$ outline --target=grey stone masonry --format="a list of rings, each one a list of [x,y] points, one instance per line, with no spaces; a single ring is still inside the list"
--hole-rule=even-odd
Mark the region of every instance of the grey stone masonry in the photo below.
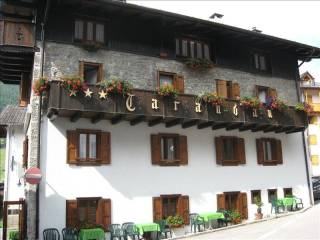
[[[297,103],[297,97],[294,80],[278,78],[245,72],[217,66],[209,70],[203,71],[194,71],[189,69],[182,63],[178,61],[158,58],[108,50],[100,50],[96,52],[89,52],[76,46],[52,42],[46,42],[45,60],[45,75],[52,79],[56,79],[64,75],[69,75],[78,74],[79,70],[79,60],[91,62],[103,63],[105,75],[105,79],[111,76],[115,76],[131,82],[135,88],[154,90],[156,87],[157,71],[161,71],[172,72],[183,75],[185,79],[185,93],[196,94],[206,91],[214,91],[216,79],[221,79],[240,83],[241,96],[252,96],[254,93],[255,85],[260,85],[270,87],[277,89],[279,98],[286,100],[288,104],[293,105]]]

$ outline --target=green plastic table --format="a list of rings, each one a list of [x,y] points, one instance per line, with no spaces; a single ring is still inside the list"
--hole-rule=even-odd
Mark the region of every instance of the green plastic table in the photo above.
[[[296,205],[296,199],[292,197],[286,197],[281,199],[284,206],[291,206]]]
[[[82,240],[92,240],[90,239],[104,240],[105,238],[105,234],[103,229],[99,228],[96,228],[92,229],[81,229],[79,235],[79,239]]]
[[[202,213],[198,215],[204,219],[204,221],[209,222],[207,221],[214,220],[223,219],[225,218],[223,213],[217,212],[209,212],[205,213]]]
[[[160,228],[159,224],[155,223],[144,223],[140,224],[135,224],[135,226],[136,226],[138,230],[140,235],[142,235],[146,232],[160,232]]]

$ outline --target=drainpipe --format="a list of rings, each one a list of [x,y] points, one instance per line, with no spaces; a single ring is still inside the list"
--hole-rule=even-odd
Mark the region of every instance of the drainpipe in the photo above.
[[[309,161],[308,157],[306,139],[305,132],[301,132],[302,142],[303,142],[304,156],[306,172],[307,181],[309,192],[309,197],[311,205],[314,205],[313,191],[311,181],[310,181],[311,179],[309,169]],[[297,66],[296,76],[295,81],[297,97],[298,97],[298,102],[301,102],[301,98],[300,83],[300,77],[299,68],[304,64],[305,60]],[[310,58],[311,58],[314,52],[314,48],[311,54],[310,53]]]

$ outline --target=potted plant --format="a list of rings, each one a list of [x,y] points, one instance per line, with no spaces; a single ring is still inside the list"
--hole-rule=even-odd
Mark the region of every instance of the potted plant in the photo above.
[[[45,92],[49,89],[49,85],[48,80],[46,77],[40,77],[39,79],[35,80],[35,81],[32,87],[33,90],[35,95],[38,96],[43,95],[41,94]]]
[[[250,97],[246,96],[240,99],[240,106],[241,106],[247,109],[260,109],[262,107],[262,103],[261,102],[258,98],[254,97]]]
[[[167,83],[163,85],[157,90],[157,94],[163,97],[171,98],[175,99],[178,95],[178,91],[176,90],[172,84],[167,84]]]
[[[219,105],[222,106],[225,99],[217,95],[217,93],[213,92],[205,92],[197,96],[197,98],[198,100],[203,102],[207,104],[212,104],[210,105],[215,106]]]
[[[87,85],[83,82],[83,78],[79,76],[75,75],[70,75],[72,76],[65,76],[61,78],[61,82],[60,85],[65,88],[69,92],[69,96],[76,96],[77,92],[82,90],[86,90],[87,89]]]
[[[261,207],[263,206],[263,203],[259,197],[255,197],[254,199],[254,203],[257,207],[257,213],[255,213],[255,218],[256,220],[261,219],[263,218],[262,209]]]
[[[241,223],[241,214],[237,211],[231,211],[230,215],[231,219],[231,221],[233,224],[237,224]]]
[[[91,41],[88,41],[81,43],[82,48],[90,52],[95,52],[99,50],[101,47],[102,49],[102,44],[100,43],[95,42]]]
[[[313,111],[313,109],[311,105],[305,102],[303,103],[297,103],[295,107],[296,112],[297,111],[309,113]]]
[[[176,228],[181,227],[184,223],[184,221],[182,217],[183,216],[177,215],[173,216],[168,216],[166,220],[167,224],[172,228]]]
[[[213,68],[213,62],[207,59],[191,58],[187,58],[184,63],[185,63],[186,66],[193,70],[204,70]]]
[[[288,107],[288,105],[283,101],[275,97],[272,97],[267,99],[266,105],[265,105],[268,110],[272,110],[283,111],[287,109]]]
[[[106,80],[98,84],[100,88],[106,91],[108,96],[125,96],[129,93],[130,93],[132,89],[132,85],[128,82],[120,79],[116,77],[111,77],[111,79],[110,80]]]

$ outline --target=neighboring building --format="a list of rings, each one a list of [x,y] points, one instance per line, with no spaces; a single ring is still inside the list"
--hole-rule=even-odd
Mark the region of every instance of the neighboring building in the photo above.
[[[292,107],[300,100],[296,83],[299,79],[298,62],[319,56],[319,48],[225,25],[115,1],[82,1],[74,0],[56,1],[34,3],[37,11],[36,51],[33,60],[33,82],[43,74],[51,80],[49,94],[43,99],[41,120],[39,117],[39,97],[32,95],[30,101],[31,121],[26,120],[28,159],[26,165],[30,167],[40,166],[43,176],[39,188],[25,184],[27,208],[27,239],[35,239],[37,218],[39,221],[39,232],[48,227],[59,228],[79,226],[84,223],[99,224],[106,228],[110,223],[137,222],[148,222],[177,214],[181,215],[188,224],[188,213],[214,211],[221,209],[235,209],[240,212],[243,219],[253,219],[257,208],[253,203],[253,197],[258,196],[264,201],[263,214],[271,215],[271,199],[292,194],[302,198],[305,207],[310,206],[310,189],[302,133],[307,128],[307,116],[290,108],[282,112],[261,110],[254,116],[252,111],[240,107],[238,99],[243,96],[257,96],[264,102],[271,97],[285,98]],[[104,92],[96,84],[114,75],[133,84],[132,95],[104,99]],[[82,76],[89,87],[85,94],[81,91],[72,96],[57,80],[62,76],[75,74]],[[217,109],[198,102],[197,94],[214,91],[226,99],[220,113]],[[175,101],[162,98],[154,91],[166,83],[172,84],[179,94]],[[199,70],[190,68],[183,62],[187,59],[205,64],[213,62],[214,68]]]
[[[308,132],[308,146],[310,157],[312,169],[312,177],[320,177],[320,83],[316,82],[313,76],[308,72],[306,72],[301,75],[301,82],[300,84],[302,96],[303,101],[311,105],[313,110],[309,114],[309,124],[307,134]]]

